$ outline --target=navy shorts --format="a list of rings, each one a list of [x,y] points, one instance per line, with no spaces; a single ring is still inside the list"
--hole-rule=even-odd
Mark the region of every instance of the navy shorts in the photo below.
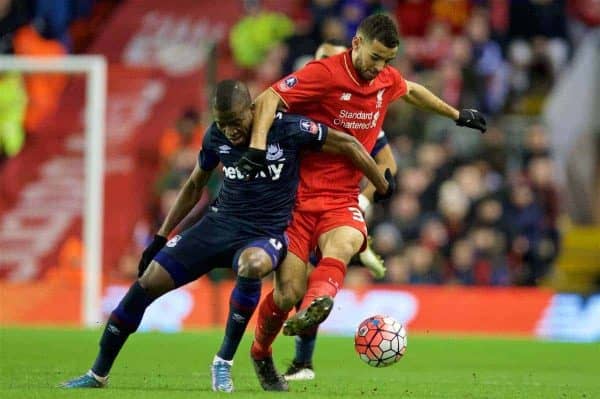
[[[232,267],[237,273],[237,264],[239,256],[246,248],[255,247],[263,249],[270,257],[274,269],[278,267],[287,252],[287,239],[284,233],[276,234],[260,231],[245,223],[238,222],[233,218],[212,213],[208,213],[195,225],[168,241],[154,259],[164,267],[169,273],[178,287],[197,279],[215,268],[223,268]]]

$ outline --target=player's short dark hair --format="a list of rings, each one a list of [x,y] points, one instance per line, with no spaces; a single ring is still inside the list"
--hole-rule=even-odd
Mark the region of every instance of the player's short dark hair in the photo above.
[[[237,80],[229,79],[228,80],[224,80],[217,83],[212,101],[212,105],[215,110],[222,111],[228,111],[237,106],[245,106],[251,104],[251,98],[247,86],[242,82]]]
[[[326,45],[336,46],[349,47],[349,44],[344,40],[335,38],[331,38],[323,41],[322,44],[328,44]]]
[[[400,40],[397,28],[393,20],[388,16],[384,14],[374,14],[364,19],[358,27],[357,32],[362,34],[368,41],[376,40],[380,42],[385,46],[389,48],[393,48],[399,45]]]

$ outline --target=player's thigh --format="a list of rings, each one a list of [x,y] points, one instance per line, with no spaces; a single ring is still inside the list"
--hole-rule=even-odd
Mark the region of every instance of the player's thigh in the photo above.
[[[250,278],[261,278],[265,276],[273,270],[278,267],[281,261],[285,256],[287,250],[287,246],[284,237],[267,237],[254,240],[237,251],[233,264],[234,270],[238,275]]]
[[[367,230],[365,222],[361,212],[358,208],[351,206],[330,210],[322,213],[317,226],[316,233],[318,237],[318,245],[323,257],[330,257],[338,259],[347,264],[354,255],[366,246]]]
[[[351,258],[361,249],[365,240],[363,232],[351,226],[339,226],[320,235],[318,240],[323,258],[327,257],[337,259],[347,264],[349,263]]]
[[[298,257],[304,260],[304,262],[308,262],[310,251],[316,244],[315,236],[314,234],[318,220],[316,216],[308,212],[294,211],[292,215],[292,219],[286,231],[286,234],[289,240],[288,252],[292,252]]]
[[[139,280],[139,284],[147,291],[150,296],[154,297],[158,297],[174,289],[175,288],[175,284],[169,272],[161,265],[156,261],[153,260],[142,276]]]
[[[226,221],[221,220],[213,216],[206,217],[186,231],[170,240],[160,251],[155,258],[170,275],[177,288],[199,278],[215,268],[226,268],[231,267],[234,256],[242,241],[238,241],[239,231],[234,227],[228,226]]]
[[[275,280],[274,301],[282,310],[290,310],[303,296],[306,290],[307,273],[306,272],[306,262],[289,251],[281,265],[277,270],[275,274]]]

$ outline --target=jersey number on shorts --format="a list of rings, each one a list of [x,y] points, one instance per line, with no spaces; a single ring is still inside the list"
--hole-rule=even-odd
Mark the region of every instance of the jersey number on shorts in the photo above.
[[[362,213],[359,208],[353,207],[349,207],[348,209],[352,214],[352,218],[357,221],[362,222],[364,222],[364,218]]]
[[[281,250],[282,246],[282,243],[278,240],[274,238],[270,238],[272,239],[269,239],[269,243],[278,251]]]

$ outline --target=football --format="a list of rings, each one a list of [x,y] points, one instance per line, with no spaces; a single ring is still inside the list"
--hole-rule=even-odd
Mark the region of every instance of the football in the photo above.
[[[385,367],[393,364],[402,358],[406,351],[407,343],[407,337],[406,330],[402,324],[393,318],[388,316],[376,315],[366,319],[359,325],[355,335],[355,349],[361,360],[373,367]]]

